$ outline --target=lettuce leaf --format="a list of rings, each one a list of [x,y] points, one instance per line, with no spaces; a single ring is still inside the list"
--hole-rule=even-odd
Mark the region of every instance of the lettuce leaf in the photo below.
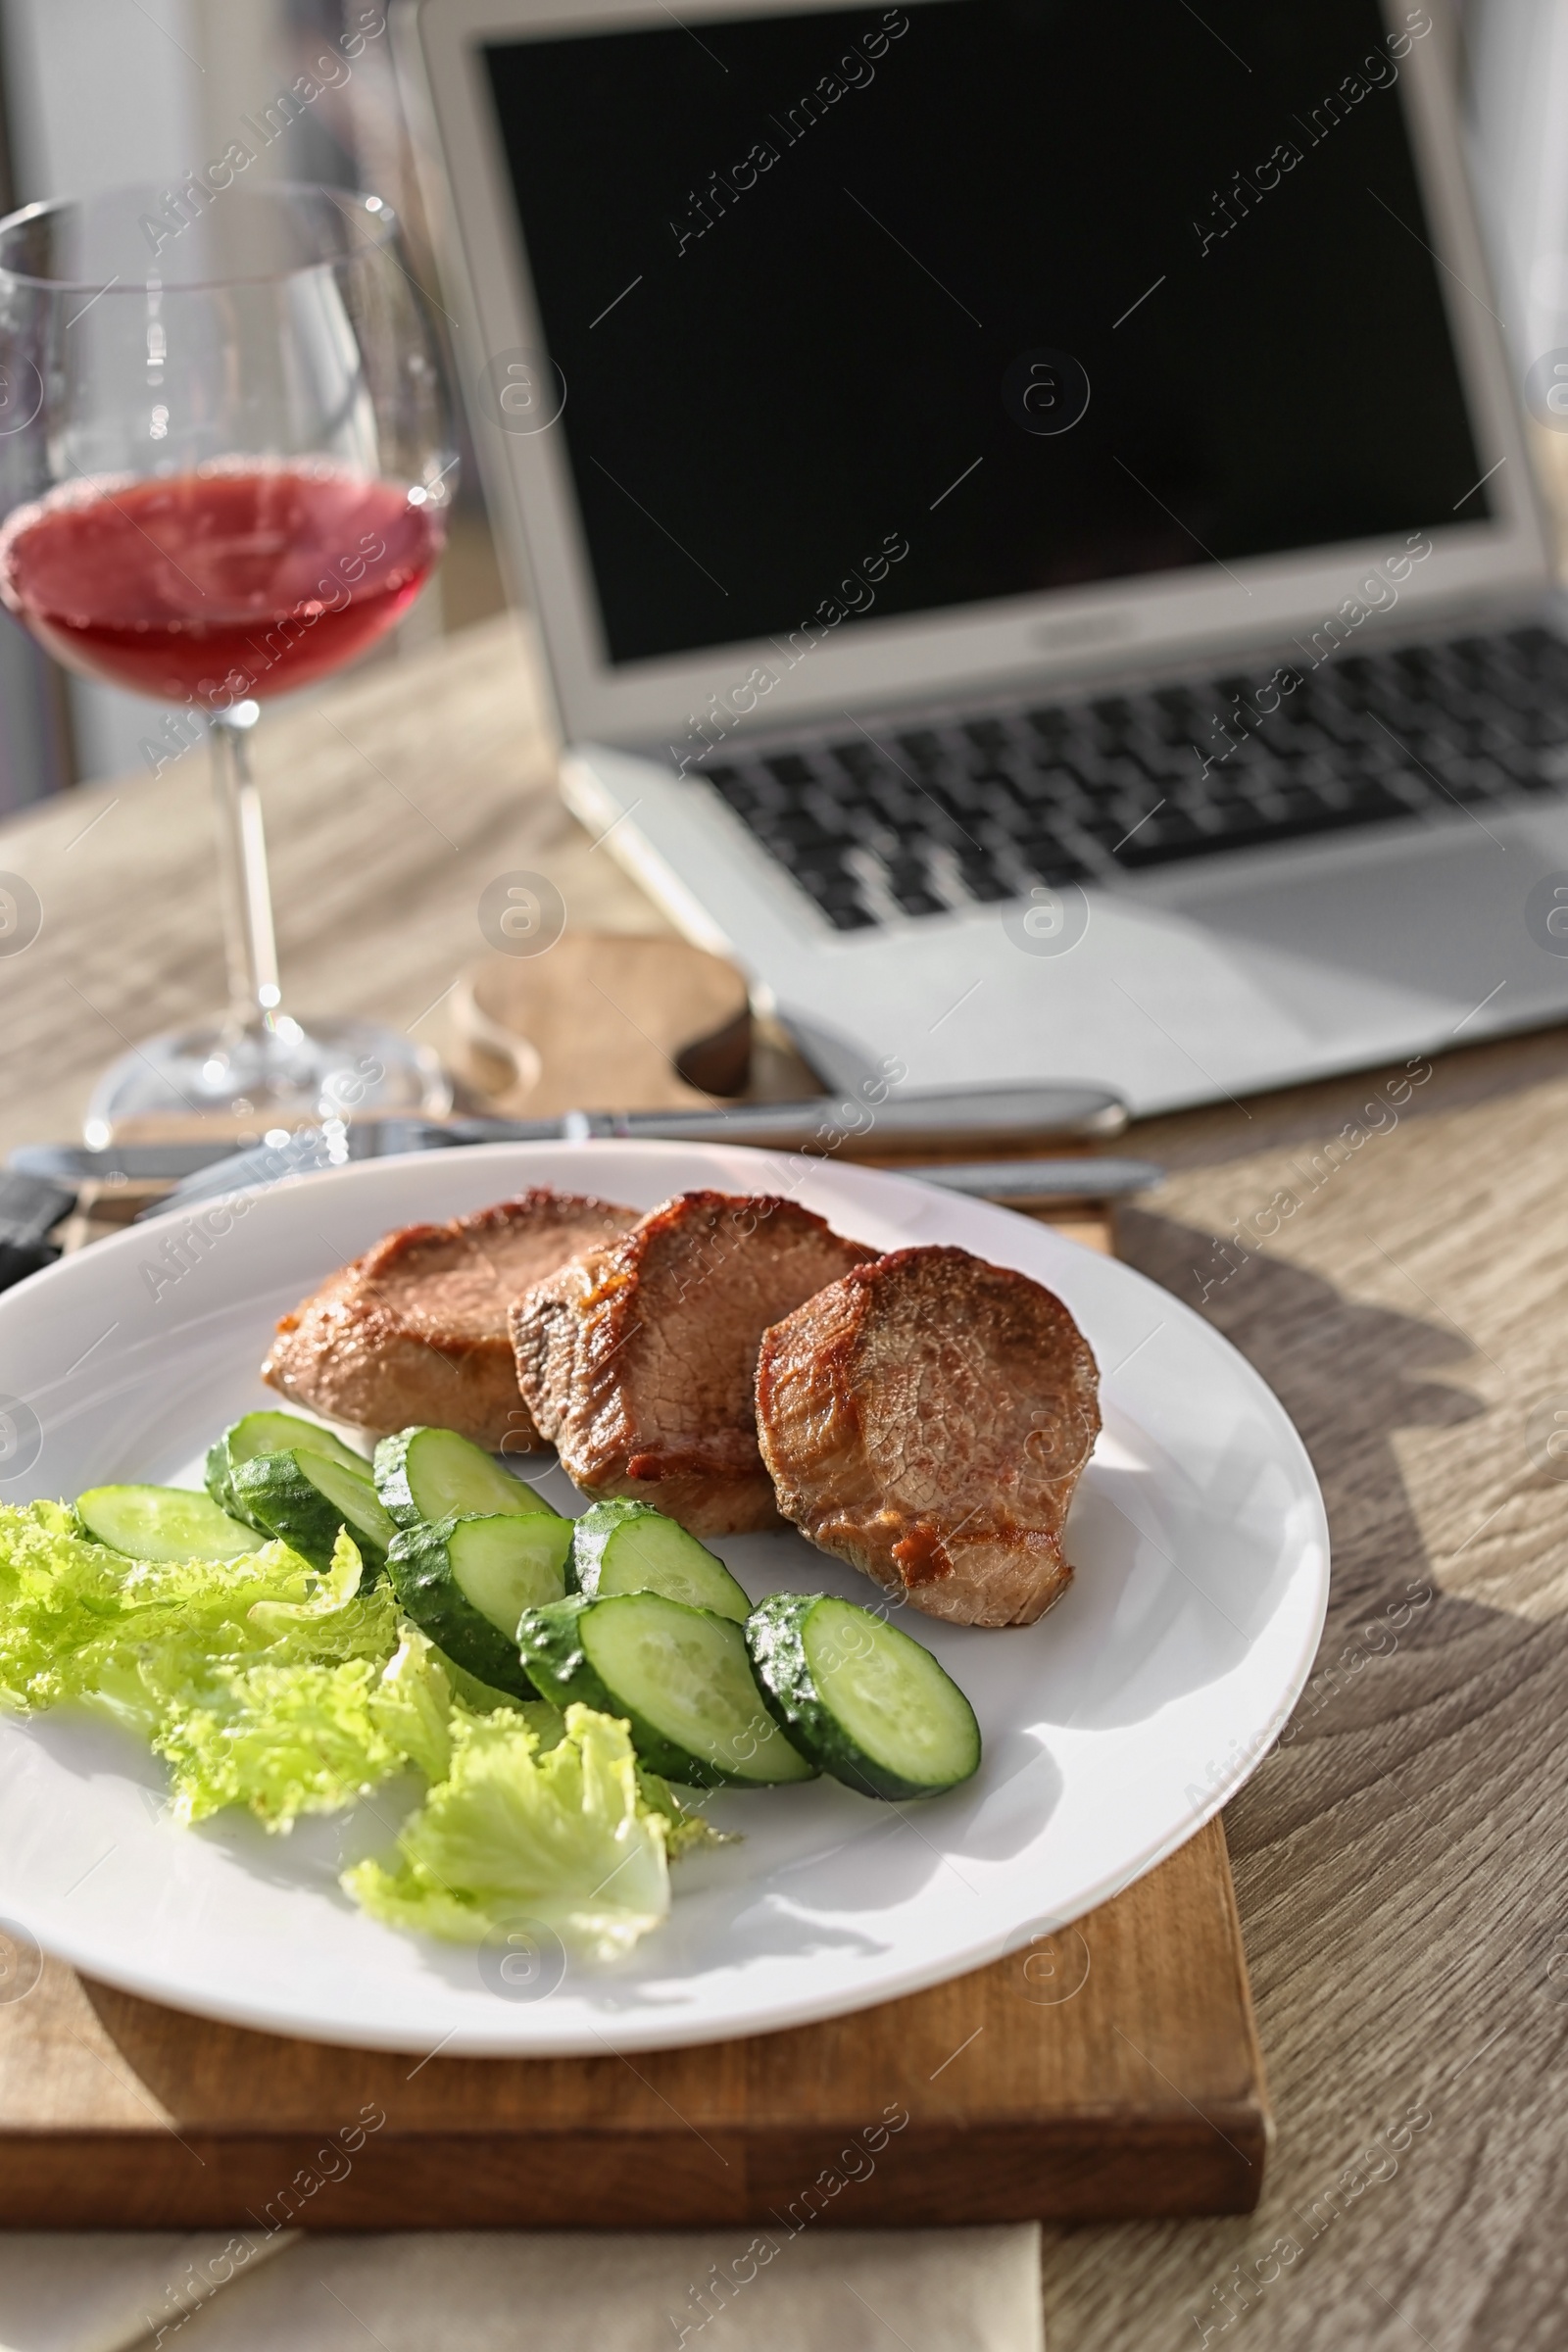
[[[271,1831],[286,1831],[300,1814],[338,1811],[410,1764],[438,1781],[449,1766],[451,1696],[441,1655],[418,1630],[404,1624],[394,1654],[382,1664],[372,1655],[280,1659],[271,1648],[252,1665],[220,1664],[201,1697],[185,1705],[172,1700],[151,1744],[172,1765],[175,1818],[193,1823],[229,1804],[243,1804]]]
[[[271,1633],[250,1623],[250,1610],[259,1601],[307,1602],[319,1580],[300,1557],[278,1543],[226,1562],[137,1563],[81,1536],[74,1512],[62,1503],[0,1507],[0,1705],[20,1712],[93,1691],[104,1669],[120,1679],[134,1650],[183,1637],[188,1647],[228,1655],[264,1647]],[[146,1702],[131,1698],[131,1713],[145,1725]]]
[[[73,1659],[118,1618],[125,1562],[104,1547],[81,1540],[74,1512],[67,1505],[42,1502],[24,1506],[0,1506],[0,1705],[15,1713],[52,1704],[65,1694]]]
[[[301,1813],[336,1811],[397,1771],[404,1758],[375,1719],[374,1696],[379,1672],[369,1661],[356,1658],[335,1664],[309,1662],[218,1668],[201,1702],[172,1707],[151,1744],[172,1767],[174,1818],[189,1824],[231,1804],[245,1804],[270,1830],[287,1829]]]
[[[67,1506],[41,1503],[0,1510],[0,1703],[17,1709],[75,1700],[143,1737],[172,1765],[175,1816],[194,1822],[232,1802],[246,1804],[270,1830],[285,1831],[301,1813],[337,1809],[413,1761],[437,1778],[447,1769],[445,1724],[452,1700],[438,1655],[413,1628],[400,1629],[395,1601],[384,1585],[361,1597],[362,1558],[345,1532],[323,1576],[280,1543],[226,1562],[137,1563],[84,1539]]]
[[[675,1861],[697,1847],[740,1842],[739,1834],[716,1830],[699,1808],[685,1804],[666,1781],[639,1762],[637,1769],[639,1801],[647,1810],[660,1814],[665,1822],[665,1847],[669,1860]]]
[[[667,1859],[717,1835],[634,1758],[627,1725],[585,1708],[508,1700],[445,1659],[423,1634],[404,1620],[385,1583],[361,1593],[362,1558],[345,1531],[323,1575],[279,1542],[228,1562],[137,1563],[87,1539],[69,1505],[0,1506],[0,1708],[23,1712],[73,1700],[144,1738],[171,1769],[174,1817],[189,1824],[242,1804],[271,1832],[286,1833],[300,1815],[339,1810],[412,1764],[428,1782],[428,1795],[404,1826],[395,1866],[362,1862],[342,1883],[368,1912],[393,1926],[473,1942],[524,1912],[594,1957],[617,1956],[665,1917],[669,1906]]]
[[[626,1725],[576,1703],[565,1710],[564,1738],[547,1750],[521,1711],[509,1707],[478,1718],[458,1711],[451,1721],[452,1768],[402,1829],[397,1869],[368,1859],[343,1874],[343,1886],[368,1913],[388,1924],[457,1941],[478,1942],[526,1914],[595,1959],[619,1957],[669,1911],[665,1815],[640,1803],[636,1763]]]

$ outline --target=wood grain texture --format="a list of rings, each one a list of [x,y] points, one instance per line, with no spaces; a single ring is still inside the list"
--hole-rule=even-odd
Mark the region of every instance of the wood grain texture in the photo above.
[[[555,764],[522,625],[503,617],[404,662],[383,663],[260,724],[250,740],[266,811],[285,1004],[300,1012],[374,1013],[444,1049],[444,1005],[463,969],[486,951],[477,906],[484,886],[504,872],[538,871],[562,893],[569,923],[668,935],[665,920],[567,814],[554,790]],[[165,770],[85,788],[29,811],[0,829],[0,867],[24,876],[42,901],[42,932],[23,954],[0,957],[0,1026],[7,1082],[0,1090],[0,1147],[77,1132],[91,1084],[106,1060],[138,1039],[220,1008],[224,987],[206,753],[198,746]]]
[[[1561,2085],[1568,2051],[1565,1719],[1568,1714],[1568,1494],[1533,1415],[1568,1404],[1568,1037],[1559,1032],[1445,1056],[1390,1123],[1372,1079],[1348,1080],[1139,1126],[1127,1142],[1171,1169],[1166,1187],[1121,1218],[1122,1252],[1225,1331],[1261,1368],[1300,1426],[1327,1492],[1336,1557],[1330,1622],[1315,1677],[1289,1734],[1225,1812],[1278,2132],[1261,2206],[1250,2219],[1082,2226],[1048,2233],[1044,2278],[1053,2352],[1152,2352],[1206,2341],[1271,2352],[1433,2346],[1441,2352],[1556,2352],[1568,2300],[1568,2135]],[[495,871],[532,863],[558,880],[575,919],[655,931],[665,926],[554,803],[532,690],[506,623],[440,653],[441,681],[417,662],[340,688],[320,704],[386,771],[386,784],[311,710],[267,721],[256,742],[270,800],[286,967],[301,1003],[419,1014],[477,951],[477,892]],[[78,795],[0,834],[0,865],[26,873],[45,899],[45,932],[25,956],[0,961],[6,1086],[0,1090],[0,1143],[71,1130],[113,1032],[71,996],[86,989],[132,1034],[204,1009],[220,984],[199,754],[161,780]],[[1269,1238],[1251,1223],[1286,1187],[1300,1203]],[[1326,1147],[1349,1124],[1365,1137],[1323,1181]],[[400,792],[424,802],[460,844],[446,853]],[[1248,1220],[1227,1280],[1213,1245]],[[1396,1627],[1413,1586],[1433,1597]]]
[[[706,2226],[785,2216],[858,2227],[1249,2209],[1259,2191],[1268,2138],[1261,2076],[1221,1830],[1211,1823],[1164,1865],[1070,1930],[929,1991],[819,2026],[699,2048],[577,2060],[483,2061],[346,2051],[201,2021],[77,1978],[52,1961],[32,1994],[0,2010],[0,2207],[13,2227],[234,2226],[259,2217],[264,2227]]]
[[[30,1995],[0,2007],[0,2211],[39,2228],[229,2225],[263,2217],[263,2227],[697,2227],[789,2215],[861,2227],[1250,2210],[1261,2189],[1270,2127],[1223,1832],[1211,1821],[1154,1872],[1061,1935],[1022,1937],[991,1967],[910,1998],[786,2034],[674,2052],[515,2064],[359,2053],[223,2027],[89,1984],[52,1962]],[[1072,1229],[1084,1247],[1110,1248],[1108,1219],[1079,1212]]]
[[[585,931],[567,932],[548,952],[514,957],[493,954],[466,970],[450,999],[452,1028],[466,1053],[468,1082],[485,1090],[498,1115],[534,1117],[575,1108],[707,1106],[718,1096],[737,1096],[749,1081],[753,1032],[746,979],[732,963],[676,939]]]
[[[1250,2222],[1136,2227],[1046,2238],[1046,2296],[1052,2352],[1238,2343],[1266,2352],[1312,2352],[1324,2344],[1497,2352],[1560,2346],[1568,2295],[1568,2144],[1560,2092],[1568,2030],[1568,1890],[1563,1886],[1564,1718],[1568,1696],[1568,1487],[1544,1447],[1558,1403],[1568,1410],[1568,1219],[1561,1179],[1568,1134],[1568,1039],[1559,1031],[1442,1057],[1401,1105],[1396,1073],[1381,1072],[1139,1126],[1135,1144],[1171,1170],[1159,1195],[1120,1217],[1122,1253],[1211,1319],[1259,1366],[1298,1424],[1325,1487],[1336,1557],[1329,1622],[1314,1673],[1287,1735],[1225,1812],[1279,2136],[1262,2202]],[[1296,1202],[1267,1239],[1257,1223],[1281,1193]]]

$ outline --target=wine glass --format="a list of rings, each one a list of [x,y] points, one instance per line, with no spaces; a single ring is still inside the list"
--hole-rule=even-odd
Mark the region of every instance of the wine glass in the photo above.
[[[88,1142],[201,1118],[239,1131],[373,1109],[446,1109],[451,1100],[434,1055],[393,1027],[361,1019],[301,1023],[281,1007],[260,806],[245,748],[262,703],[329,675],[380,639],[412,603],[441,553],[456,466],[449,395],[428,307],[406,267],[394,215],[377,197],[305,185],[214,188],[190,176],[179,191],[133,187],[89,199],[30,206],[0,222],[0,597],[35,638],[70,668],[164,703],[157,765],[208,735],[226,917],[229,1004],[222,1017],[147,1040],[107,1069],[88,1105]]]

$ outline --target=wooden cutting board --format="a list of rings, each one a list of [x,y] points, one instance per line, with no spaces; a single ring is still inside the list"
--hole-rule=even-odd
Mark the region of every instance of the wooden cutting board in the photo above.
[[[1048,2218],[1085,2220],[1250,2211],[1259,2198],[1269,2129],[1223,1835],[1215,1822],[1146,1879],[1048,1942],[915,1996],[822,2025],[688,2050],[536,2061],[462,2060],[348,2051],[209,2024],[80,1980],[52,1962],[27,1997],[0,2009],[0,2209],[9,2228],[386,2228],[936,2225]]]
[[[459,1073],[502,1116],[544,1116],[580,1106],[582,1102],[621,1108],[699,1107],[746,1089],[752,1071],[754,1026],[747,982],[734,965],[684,941],[662,937],[567,930],[549,954],[517,958],[494,954],[464,971],[447,1005],[449,1028],[460,1049]],[[803,1067],[795,1092],[812,1092],[812,1080]]]
[[[650,2228],[755,2224],[777,2242],[801,2228],[1098,2220],[1249,2212],[1258,2203],[1271,2127],[1223,1829],[1215,1819],[1159,1867],[1073,1926],[939,1987],[822,2025],[684,2050],[573,2060],[474,2060],[350,2051],[211,2024],[83,1980],[10,1943],[0,1920],[0,2210],[9,2228]],[[1106,1221],[1080,1208],[1065,1225],[1075,1239],[1108,1249]]]

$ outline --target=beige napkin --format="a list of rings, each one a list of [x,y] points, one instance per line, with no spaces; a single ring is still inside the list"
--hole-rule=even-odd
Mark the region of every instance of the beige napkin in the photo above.
[[[231,2240],[205,2232],[0,2232],[0,2352],[118,2352],[152,2341],[158,2329],[188,2312],[236,2269]],[[269,2239],[256,2231],[240,2235],[244,2266],[256,2267],[293,2242],[293,2236]]]
[[[748,2230],[701,2233],[408,2233],[357,2236],[305,2233],[258,2249],[236,2267],[232,2250],[245,2236],[14,2234],[0,2238],[0,2352],[798,2352],[811,2344],[847,2352],[1044,2352],[1037,2227],[830,2234],[786,2241]]]

